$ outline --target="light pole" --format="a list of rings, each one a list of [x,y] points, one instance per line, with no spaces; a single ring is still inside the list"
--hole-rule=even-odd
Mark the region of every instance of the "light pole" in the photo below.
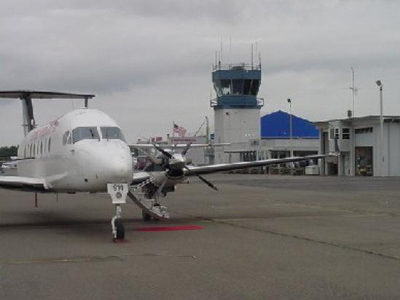
[[[355,74],[354,74],[355,72],[353,67],[351,67],[352,75],[352,87],[349,88],[352,90],[352,102],[353,100],[352,107],[352,117],[355,117],[355,96],[358,90],[355,86],[354,82],[355,80],[354,81]]]
[[[377,80],[376,83],[379,88],[380,94],[380,144],[382,161],[381,166],[381,175],[383,176],[384,157],[384,146],[383,127],[383,85],[381,81],[382,80]]]
[[[291,103],[291,99],[289,98],[288,97],[287,101],[289,104],[289,129],[290,133],[289,131],[290,137],[290,156],[293,156],[292,134],[292,120]]]

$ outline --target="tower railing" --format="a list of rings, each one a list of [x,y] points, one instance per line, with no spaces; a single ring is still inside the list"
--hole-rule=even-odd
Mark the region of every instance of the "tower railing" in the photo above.
[[[213,71],[224,70],[239,70],[243,69],[244,70],[261,70],[261,64],[253,64],[255,65],[249,64],[241,63],[223,64],[220,63],[213,65]]]
[[[215,98],[210,100],[210,107],[215,107],[220,105],[219,101],[218,103],[218,98]],[[262,98],[256,98],[257,102],[256,106],[260,106],[260,107],[264,106],[264,99]],[[241,97],[243,95],[236,95]],[[235,96],[233,95],[232,95],[230,96]]]

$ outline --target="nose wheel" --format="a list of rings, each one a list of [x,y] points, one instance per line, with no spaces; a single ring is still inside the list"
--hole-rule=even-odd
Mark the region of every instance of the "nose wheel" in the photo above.
[[[124,240],[125,234],[125,230],[124,226],[122,222],[121,216],[121,212],[122,210],[120,204],[116,205],[116,215],[112,218],[111,222],[112,228],[113,241],[116,242],[118,242]]]
[[[112,202],[115,206],[115,216],[111,219],[112,233],[113,241],[118,242],[124,240],[125,234],[125,229],[123,225],[121,217],[122,209],[121,205],[126,203],[126,198],[128,190],[128,184],[108,184],[107,186],[108,192],[111,196]]]

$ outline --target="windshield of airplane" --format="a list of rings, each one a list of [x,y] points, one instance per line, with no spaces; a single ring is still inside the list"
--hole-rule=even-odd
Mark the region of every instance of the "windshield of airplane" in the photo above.
[[[88,139],[95,139],[100,140],[100,138],[96,127],[78,127],[74,129],[73,129],[72,133],[73,143],[75,143],[81,140]]]
[[[104,139],[110,140],[108,139],[119,139],[123,141],[125,141],[125,139],[122,133],[120,128],[116,127],[101,127],[101,132],[103,140]]]

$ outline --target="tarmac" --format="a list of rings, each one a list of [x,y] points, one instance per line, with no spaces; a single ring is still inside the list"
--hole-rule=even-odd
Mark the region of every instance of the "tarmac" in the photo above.
[[[116,244],[112,242],[110,222],[114,209],[107,194],[93,194],[59,195],[39,194],[39,208],[34,208],[34,194],[0,189],[0,299],[257,299],[400,299],[400,178],[356,177],[306,177],[230,174],[206,176],[220,189],[217,193],[198,180],[179,186],[175,193],[168,194],[166,200],[171,216],[171,221],[142,222],[140,210],[131,202],[122,207],[127,241]]]

